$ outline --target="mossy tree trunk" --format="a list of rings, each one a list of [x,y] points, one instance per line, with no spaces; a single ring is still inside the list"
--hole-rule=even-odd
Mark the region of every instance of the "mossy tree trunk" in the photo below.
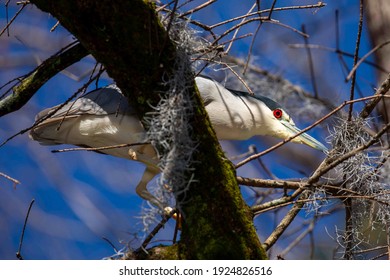
[[[175,47],[160,24],[152,3],[140,0],[125,1],[91,0],[32,0],[31,2],[42,10],[51,14],[58,19],[105,68],[132,103],[137,105],[140,118],[152,108],[147,104],[157,104],[160,95],[164,90],[161,81],[163,74],[172,74],[174,70]],[[193,166],[197,182],[192,184],[186,195],[187,202],[183,206],[184,218],[181,239],[178,249],[178,257],[186,259],[265,259],[266,255],[262,248],[253,225],[251,213],[242,198],[236,181],[234,168],[224,155],[212,129],[199,96],[193,95],[196,108],[191,124],[194,129],[194,139],[199,145],[195,154]],[[197,91],[194,84],[193,91]]]

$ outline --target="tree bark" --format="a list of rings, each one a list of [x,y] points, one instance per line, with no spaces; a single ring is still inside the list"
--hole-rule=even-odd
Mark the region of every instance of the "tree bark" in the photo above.
[[[365,1],[367,18],[367,24],[373,47],[377,46],[385,42],[390,40],[390,2],[387,0],[377,0],[373,1]],[[383,68],[390,71],[390,44],[387,44],[374,53],[374,56],[377,64]],[[390,103],[389,99],[384,99],[379,105],[378,110],[379,108],[380,113],[387,123],[389,121]],[[381,84],[387,77],[388,73],[382,71],[378,71],[377,76],[378,84]]]
[[[31,0],[36,6],[56,17],[104,67],[131,102],[138,109],[140,118],[152,108],[148,104],[157,105],[159,96],[165,89],[161,82],[163,75],[172,75],[174,71],[175,48],[158,19],[152,3],[139,0],[126,1],[62,0]],[[184,217],[181,238],[178,248],[178,257],[185,259],[265,259],[266,255],[259,241],[253,225],[251,212],[241,196],[236,179],[234,167],[225,157],[211,127],[199,95],[195,93],[193,100],[196,108],[191,123],[194,130],[193,137],[198,146],[192,163],[196,182],[192,184],[186,194],[187,202],[182,207]],[[197,92],[194,82],[192,91]]]

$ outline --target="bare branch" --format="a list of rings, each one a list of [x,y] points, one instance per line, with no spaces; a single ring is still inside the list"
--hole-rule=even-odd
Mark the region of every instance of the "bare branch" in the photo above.
[[[29,3],[30,2],[23,2],[21,7],[20,8],[16,13],[12,19],[8,22],[7,23],[5,27],[0,31],[0,38],[4,33],[6,30],[7,32],[10,26],[18,16]],[[8,10],[8,7],[7,8]],[[8,13],[7,14],[8,16]]]
[[[383,97],[390,89],[390,73],[389,73],[385,81],[383,81],[379,88],[376,91],[374,95],[376,97],[370,101],[370,102],[366,104],[362,111],[361,111],[359,116],[362,118],[367,118],[371,113],[379,102]]]
[[[378,45],[372,49],[362,57],[359,60],[353,67],[350,72],[346,78],[346,81],[349,81],[354,73],[355,73],[358,67],[363,63],[364,63],[367,58],[372,54],[383,47],[389,44],[390,43],[390,39],[389,41],[384,42]]]
[[[19,180],[18,182],[18,180],[11,177],[6,174],[5,174],[1,172],[0,171],[0,176],[1,176],[9,180],[14,183],[14,188],[15,188],[17,184],[21,184]]]
[[[206,2],[201,4],[198,6],[188,11],[181,14],[180,14],[179,18],[182,18],[194,13],[212,4],[218,0],[210,0]]]
[[[357,37],[355,50],[354,59],[353,65],[355,66],[357,64],[359,52],[361,36],[363,24],[363,0],[360,0],[360,14]],[[356,72],[353,72],[352,76],[350,92],[350,98],[348,99],[353,100],[354,98],[354,92],[356,80]],[[349,122],[351,120],[352,116],[353,107],[353,103],[351,103],[349,107],[348,118]]]
[[[304,231],[288,246],[281,252],[278,254],[282,257],[283,257],[289,252],[309,234],[313,232],[315,224],[315,220],[313,219],[312,219],[309,224],[305,231]]]
[[[289,44],[288,46],[292,48],[307,48],[320,50],[325,51],[333,52],[333,53],[353,58],[354,56],[353,54],[343,51],[337,48],[334,48],[326,46],[314,44]],[[371,66],[383,72],[389,73],[390,71],[389,71],[374,62],[368,61],[365,59],[369,56],[368,53],[364,56],[364,59],[360,57],[358,57],[359,61],[358,63],[359,65],[363,63]],[[377,50],[380,49],[373,48],[369,53],[371,54]],[[385,45],[389,43],[390,43],[390,41],[388,42],[382,43]]]
[[[139,142],[135,143],[127,144],[122,144],[109,146],[105,146],[93,148],[70,148],[66,149],[52,150],[52,153],[68,152],[77,151],[100,151],[104,150],[121,148],[126,147],[130,147],[134,146],[150,144],[150,142]]]
[[[87,50],[79,43],[73,43],[66,47],[46,60],[30,73],[17,85],[13,87],[13,93],[9,95],[0,101],[0,117],[17,110],[24,106],[37,91],[43,85],[51,78],[64,69],[80,60],[88,54]]]
[[[213,29],[219,26],[224,25],[231,22],[240,20],[241,19],[249,17],[258,15],[260,16],[265,13],[274,12],[284,11],[289,10],[312,9],[318,9],[326,6],[326,4],[322,2],[318,2],[317,4],[311,5],[293,6],[276,8],[261,10],[263,11],[258,11],[248,14],[229,19],[219,23],[210,26],[210,29]],[[269,19],[268,15],[265,17],[257,18],[264,20]]]
[[[307,55],[309,63],[309,68],[311,77],[312,85],[314,93],[315,98],[318,98],[318,92],[316,80],[314,68],[314,65],[312,55],[310,49],[311,48],[306,48],[307,52]],[[308,38],[306,37],[304,37],[304,42],[306,47],[309,43]],[[302,32],[306,34],[306,30],[305,25],[302,25]]]

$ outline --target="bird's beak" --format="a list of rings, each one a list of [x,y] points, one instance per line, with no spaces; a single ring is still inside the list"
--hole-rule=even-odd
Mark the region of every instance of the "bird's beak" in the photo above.
[[[304,133],[290,141],[292,141],[292,142],[304,144],[313,148],[321,151],[325,153],[329,150],[320,142],[306,133]],[[301,132],[301,130],[293,124],[290,123],[285,121],[280,122],[285,126],[292,136],[300,132]]]

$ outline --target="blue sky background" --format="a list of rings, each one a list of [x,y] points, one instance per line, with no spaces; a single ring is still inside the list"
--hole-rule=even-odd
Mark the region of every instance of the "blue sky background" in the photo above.
[[[143,207],[147,206],[134,192],[144,167],[140,163],[89,152],[51,153],[56,147],[41,146],[29,139],[26,133],[15,138],[0,149],[0,171],[20,181],[16,189],[11,182],[0,176],[0,259],[14,259],[27,209],[31,200],[35,199],[25,234],[22,255],[27,259],[101,259],[115,253],[111,246],[101,238],[106,237],[119,248],[129,245],[136,247],[144,233],[141,219]],[[0,85],[32,70],[42,61],[73,40],[72,36],[60,26],[53,32],[48,32],[57,20],[29,5],[10,27],[10,35],[0,37]],[[252,58],[254,63],[276,74],[281,75],[310,92],[312,88],[305,49],[290,49],[288,44],[303,43],[303,38],[290,30],[274,24],[263,24],[255,41]],[[327,6],[317,11],[309,10],[279,12],[274,14],[274,18],[297,29],[305,24],[310,43],[335,47],[335,28],[334,13],[337,8],[340,12],[340,46],[343,51],[354,53],[359,12],[358,1],[345,0],[341,1],[326,1]],[[18,111],[0,118],[0,142],[32,124],[36,113],[43,109],[63,102],[88,79],[88,71],[94,67],[94,60],[90,56],[55,77],[39,90],[27,105]],[[324,156],[319,152],[293,144],[289,144],[261,159],[278,178],[301,178],[303,173],[309,175]],[[336,54],[323,51],[313,51],[315,73],[320,96],[329,99],[336,105],[349,98],[349,84],[344,82],[344,76]],[[331,258],[336,244],[332,239],[335,229],[343,226],[343,212],[339,209],[334,214],[322,218],[314,233],[316,241],[316,258]],[[246,13],[254,1],[220,1],[193,15],[194,19],[210,24]],[[269,147],[274,139],[256,137],[246,141],[221,143],[230,156],[245,152],[250,144],[255,144],[259,150]],[[262,240],[271,233],[276,223],[283,216],[284,210],[262,215],[254,220]],[[371,67],[363,65],[359,70],[358,85],[364,95],[371,94],[376,83],[375,72]],[[230,54],[245,59],[252,39],[247,37],[234,43]],[[238,169],[238,175],[267,178],[257,162]],[[299,127],[304,127],[314,121],[304,109],[296,113],[290,112]],[[308,258],[309,239],[302,242],[298,248],[289,254],[289,258]],[[154,240],[169,243],[175,223],[171,222]],[[315,4],[317,1],[278,1],[276,7],[296,5]],[[360,55],[364,54],[371,48],[367,33],[364,27]],[[299,234],[298,230],[290,239],[280,240],[273,249],[274,255]],[[328,127],[313,129],[310,133],[323,140],[328,134]],[[296,229],[306,220],[307,214],[303,211],[288,231]],[[243,192],[249,204],[254,202],[253,191],[244,187]],[[1,30],[5,25],[5,6],[0,7],[0,22]],[[256,23],[241,29],[240,34],[251,32],[257,27]],[[9,15],[13,16],[18,8],[13,1],[9,8]],[[107,78],[100,80],[100,87],[112,82]],[[200,2],[196,1],[181,9],[186,10]],[[261,1],[263,8],[269,6],[272,1]],[[337,204],[331,202],[326,209],[337,208]],[[348,65],[352,65],[352,59],[346,59]],[[298,157],[302,158],[297,163],[293,160]],[[226,30],[226,25],[220,31]]]

